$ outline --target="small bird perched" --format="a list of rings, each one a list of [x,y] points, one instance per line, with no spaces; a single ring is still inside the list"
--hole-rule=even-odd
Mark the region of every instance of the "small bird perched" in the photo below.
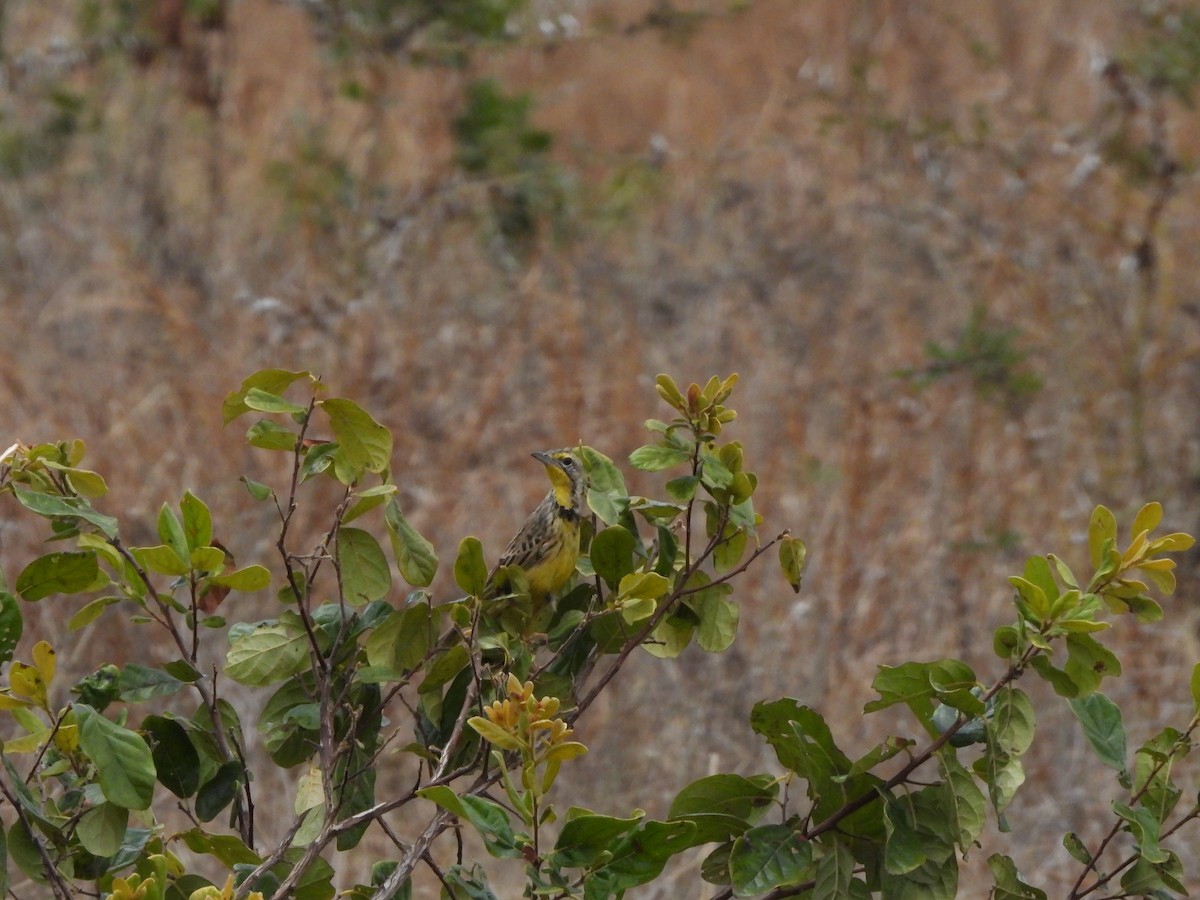
[[[587,486],[587,478],[580,456],[573,448],[536,452],[531,455],[544,464],[553,488],[531,514],[501,556],[499,566],[520,565],[527,578],[534,612],[539,610],[549,596],[563,587],[573,574],[579,556],[580,524],[584,509]]]

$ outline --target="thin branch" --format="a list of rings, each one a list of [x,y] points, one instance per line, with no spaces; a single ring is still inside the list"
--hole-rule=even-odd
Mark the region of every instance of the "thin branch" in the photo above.
[[[0,791],[13,807],[19,820],[34,844],[41,859],[48,880],[56,897],[62,900],[72,900],[74,893],[52,859],[41,837],[33,826],[27,814],[4,779],[0,776]]]

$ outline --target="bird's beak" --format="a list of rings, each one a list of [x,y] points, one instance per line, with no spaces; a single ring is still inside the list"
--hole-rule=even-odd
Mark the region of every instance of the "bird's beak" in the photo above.
[[[561,468],[559,461],[549,454],[543,451],[536,451],[531,454],[531,456],[546,465]]]

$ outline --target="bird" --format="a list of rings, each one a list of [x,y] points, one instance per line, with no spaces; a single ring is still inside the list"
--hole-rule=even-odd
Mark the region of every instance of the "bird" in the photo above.
[[[547,599],[565,585],[574,572],[580,551],[580,523],[585,507],[587,476],[580,456],[575,448],[532,452],[532,457],[543,464],[552,485],[551,490],[527,518],[500,558],[497,569],[492,574],[493,581],[498,570],[508,566],[520,566],[527,579],[534,614],[543,607]]]

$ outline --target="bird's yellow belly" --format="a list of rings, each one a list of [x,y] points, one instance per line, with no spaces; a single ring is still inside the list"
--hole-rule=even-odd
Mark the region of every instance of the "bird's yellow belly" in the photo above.
[[[569,579],[574,572],[579,553],[579,532],[578,525],[571,523],[563,523],[562,541],[557,551],[549,554],[547,558],[526,571],[531,595],[536,601],[544,600],[546,596],[559,590]]]

